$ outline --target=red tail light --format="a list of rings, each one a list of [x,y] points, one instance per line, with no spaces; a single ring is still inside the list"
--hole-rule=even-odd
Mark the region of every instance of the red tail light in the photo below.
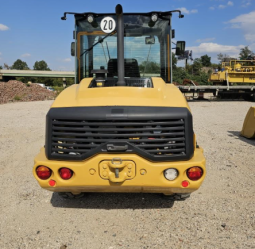
[[[61,168],[59,171],[60,175],[62,179],[67,180],[71,178],[73,174],[73,171],[67,168]]]
[[[49,184],[52,188],[53,187],[56,185],[56,181],[55,181],[51,179],[49,182]]]
[[[189,182],[185,180],[185,181],[182,182],[182,186],[184,187],[188,187],[189,186]]]
[[[40,166],[38,167],[37,167],[36,171],[37,175],[40,179],[44,180],[48,179],[51,175],[52,173],[51,169],[47,168],[49,167],[44,166]]]
[[[190,180],[196,181],[200,179],[202,177],[203,173],[202,169],[199,167],[193,167],[187,170],[187,175]]]

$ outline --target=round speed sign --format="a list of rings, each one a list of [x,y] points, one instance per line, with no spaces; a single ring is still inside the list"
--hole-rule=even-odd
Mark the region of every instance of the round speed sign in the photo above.
[[[111,17],[106,17],[102,19],[100,26],[102,31],[106,33],[110,33],[114,31],[116,27],[116,23],[114,19]]]

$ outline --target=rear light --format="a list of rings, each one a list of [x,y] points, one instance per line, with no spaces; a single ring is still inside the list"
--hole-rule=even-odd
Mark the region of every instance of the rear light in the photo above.
[[[52,173],[51,169],[47,168],[49,167],[43,166],[39,166],[38,168],[37,166],[36,172],[37,176],[41,179],[44,180],[48,179],[51,175]]]
[[[53,187],[56,185],[56,181],[55,181],[51,179],[49,182],[49,184],[52,188]]]
[[[60,175],[62,179],[67,180],[71,178],[73,174],[73,171],[67,168],[61,168],[59,171]]]
[[[176,179],[178,175],[178,171],[176,169],[172,168],[168,169],[167,168],[164,172],[164,175],[167,180],[171,181]]]
[[[185,181],[182,182],[182,186],[184,187],[188,187],[189,186],[189,182],[185,180]]]
[[[199,180],[202,176],[203,174],[203,170],[199,167],[193,167],[187,170],[187,175],[189,179],[195,181]]]

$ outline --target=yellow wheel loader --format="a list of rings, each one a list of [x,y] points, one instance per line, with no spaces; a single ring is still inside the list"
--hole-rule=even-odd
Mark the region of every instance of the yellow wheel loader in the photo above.
[[[73,14],[75,18],[74,42],[71,46],[71,54],[75,56],[76,83],[63,91],[54,102],[49,111],[46,118],[46,138],[45,145],[36,157],[33,172],[34,176],[42,188],[59,193],[62,197],[71,198],[77,198],[88,192],[138,192],[161,193],[175,199],[184,199],[200,187],[206,175],[205,160],[202,148],[197,145],[193,128],[192,115],[189,107],[184,97],[177,87],[172,84],[172,41],[171,17],[176,11],[181,19],[183,16],[179,10],[164,12],[155,11],[148,13],[123,13],[122,5],[117,5],[115,13],[65,13],[61,19],[65,20],[67,14]],[[183,55],[185,48],[185,42],[176,42],[176,54]]]

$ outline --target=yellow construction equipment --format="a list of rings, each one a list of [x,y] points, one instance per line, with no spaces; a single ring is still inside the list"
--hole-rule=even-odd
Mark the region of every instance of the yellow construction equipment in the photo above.
[[[243,98],[244,100],[248,100],[255,101],[255,57],[249,57],[249,59],[243,60],[231,59],[228,61],[222,62],[222,68],[219,72],[217,68],[209,77],[208,82],[212,82],[213,86],[205,86],[207,87],[202,86],[196,87],[196,91],[213,92],[214,95],[223,98]]]
[[[82,196],[84,192],[138,192],[161,193],[175,199],[184,199],[200,187],[206,175],[205,160],[202,148],[197,145],[196,138],[193,128],[192,116],[190,108],[184,97],[177,87],[172,84],[172,54],[171,41],[173,33],[171,29],[171,19],[173,12],[179,13],[179,18],[184,17],[179,10],[166,12],[132,13],[123,13],[121,5],[116,5],[116,13],[68,13],[75,15],[75,28],[74,37],[75,41],[71,46],[71,54],[75,56],[76,66],[76,83],[63,91],[57,98],[51,107],[46,118],[46,140],[45,145],[36,157],[33,172],[36,179],[42,188],[59,193],[63,198],[77,198]],[[185,42],[179,40],[176,44],[176,54],[183,54],[185,50]],[[62,19],[66,19],[66,12]]]
[[[228,62],[222,62],[222,70],[217,72],[213,72],[210,76],[209,78],[209,82],[211,82],[215,84],[221,84],[242,83],[255,83],[255,60],[231,60]]]
[[[250,107],[249,111],[248,111],[244,121],[243,127],[241,133],[241,135],[247,138],[255,138],[255,107]]]

